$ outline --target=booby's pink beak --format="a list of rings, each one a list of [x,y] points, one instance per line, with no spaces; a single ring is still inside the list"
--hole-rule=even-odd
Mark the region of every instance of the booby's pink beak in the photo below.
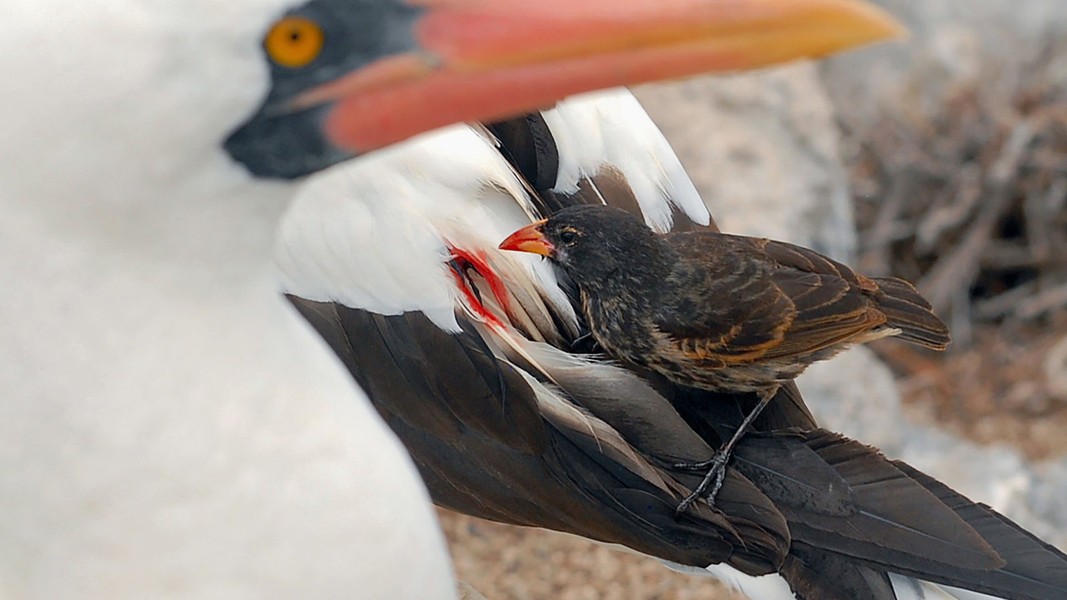
[[[701,73],[746,70],[800,58],[818,57],[863,44],[900,36],[904,29],[884,12],[860,0],[405,0],[425,11],[414,26],[418,50],[389,56],[304,93],[293,102],[294,107],[333,103],[324,123],[327,138],[339,148],[359,154],[453,122],[493,120],[549,106],[562,97],[591,90]]]
[[[552,257],[556,249],[543,234],[542,228],[546,221],[542,220],[524,227],[514,232],[498,246],[503,250],[518,251],[536,254],[546,257]]]

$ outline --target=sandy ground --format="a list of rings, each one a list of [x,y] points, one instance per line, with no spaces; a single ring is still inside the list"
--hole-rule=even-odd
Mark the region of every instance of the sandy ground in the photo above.
[[[744,600],[743,596],[731,592],[713,580],[694,577],[673,572],[652,559],[602,546],[576,537],[543,530],[512,527],[484,521],[440,510],[442,524],[450,543],[458,576],[491,600]]]

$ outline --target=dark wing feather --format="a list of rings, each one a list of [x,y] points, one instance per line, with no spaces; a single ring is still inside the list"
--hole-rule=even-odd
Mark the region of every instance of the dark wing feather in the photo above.
[[[547,442],[536,427],[542,418],[529,399],[515,398],[514,403],[499,395],[499,390],[512,390],[517,394],[523,392],[518,375],[504,371],[486,359],[486,349],[476,344],[431,346],[420,343],[413,328],[395,326],[390,319],[345,319],[350,313],[343,306],[307,301],[290,295],[290,299],[335,350],[368,394],[391,399],[390,405],[376,405],[382,413],[393,410],[412,425],[443,437],[475,434],[488,443],[530,455],[542,453]],[[435,405],[435,410],[427,410],[423,398],[467,398],[470,402],[446,402]],[[446,358],[451,369],[429,368]],[[496,405],[494,410],[482,409],[489,403]],[[373,365],[374,377],[369,376],[370,368],[363,365]]]
[[[724,488],[722,511],[703,507],[676,520],[673,510],[682,496],[636,474],[643,469],[659,469],[647,463],[637,470],[614,457],[579,418],[572,426],[542,414],[533,390],[509,363],[496,359],[470,323],[463,322],[464,330],[456,335],[444,332],[419,313],[390,316],[292,297],[291,301],[335,349],[385,420],[410,451],[436,503],[460,512],[513,524],[549,528],[627,547],[682,564],[705,565],[726,562],[751,574],[771,573],[781,565],[789,542],[783,519],[755,486],[736,473],[731,473]]]
[[[544,344],[529,343],[524,346],[525,356],[516,353],[499,344],[509,361],[546,382],[559,387],[576,403],[604,421],[644,454],[662,463],[703,462],[712,458],[714,451],[678,414],[670,402],[640,376],[626,369],[607,362],[576,357]],[[527,360],[527,356],[536,360],[536,365]]]
[[[526,115],[485,125],[488,130],[497,138],[499,151],[518,173],[538,192],[548,190],[555,186],[559,167],[559,153],[553,136],[544,118],[541,113],[531,113]]]
[[[888,461],[876,451],[829,432],[813,431],[796,438],[776,435],[772,444],[756,436],[744,443],[738,453],[747,453],[734,465],[770,496],[789,521],[794,540],[791,556],[805,558],[813,552],[881,572],[889,571],[929,581],[1012,599],[1029,600],[1053,600],[1067,597],[1067,556],[983,505],[974,503],[935,480],[899,461]],[[788,461],[782,461],[780,442],[790,445],[799,440],[846,481],[851,492],[850,509],[857,512],[848,516],[828,513],[825,503],[812,503],[801,490],[791,489],[781,483],[802,481],[801,489],[820,481],[804,473],[802,454],[794,448]],[[824,572],[814,583],[834,581],[838,575]],[[788,561],[782,575],[789,576]],[[786,493],[777,496],[776,488]],[[756,474],[763,470],[765,479]]]
[[[897,600],[896,594],[886,572],[849,559],[844,557],[799,544],[795,544],[789,557],[783,566],[781,574],[789,582],[791,589],[798,600]]]
[[[797,592],[808,590],[810,598],[847,598],[855,586],[870,585],[871,589],[850,597],[881,598],[879,582],[887,571],[1006,598],[1049,600],[1067,597],[1067,557],[987,507],[974,503],[905,463],[889,460],[873,449],[823,430],[803,431],[808,419],[793,398],[795,391],[785,385],[755,425],[757,433],[744,437],[736,452],[734,466],[773,500],[789,521],[794,543],[782,571]],[[712,445],[730,434],[753,402],[743,394],[727,395],[677,388],[671,396],[681,415]],[[801,429],[784,430],[782,424],[796,423]]]
[[[758,483],[766,478],[781,484],[784,472],[804,483],[782,488],[783,494],[766,485],[760,486],[778,505],[788,517],[796,540],[819,548],[887,566],[892,565],[894,570],[917,569],[924,573],[924,578],[958,569],[993,570],[1004,566],[1003,558],[964,520],[929,491],[875,450],[833,433],[816,430],[791,437],[756,438],[739,453],[737,468]],[[830,467],[848,490],[846,503],[833,506],[812,502],[803,489],[825,480],[806,476],[811,469]],[[783,451],[788,451],[789,461],[782,461]]]
[[[604,204],[624,209],[640,217],[641,211],[633,190],[623,174],[609,165],[605,165],[598,173],[587,177],[578,182],[578,191],[574,193],[563,193],[555,191],[559,166],[559,150],[550,129],[539,112],[493,123],[484,126],[498,139],[500,152],[528,183],[537,195],[533,200],[543,216],[547,216],[565,207],[580,204]],[[718,231],[713,219],[709,226],[698,225],[676,207],[672,207],[672,219],[675,231],[706,230]]]
[[[756,424],[759,430],[768,432],[772,431],[796,429],[803,430],[816,429],[818,426],[814,416],[807,407],[795,382],[790,381],[779,388],[772,402],[760,413],[760,417]],[[748,396],[748,401],[753,402],[752,397]]]
[[[1046,600],[1067,598],[1067,555],[1043,541],[985,505],[973,502],[929,476],[900,461],[893,461],[896,467],[930,491],[972,526],[1007,562],[1004,566],[994,571],[977,571],[952,573],[940,582],[944,584],[1001,595],[1008,589],[1016,593],[1004,597],[1032,598]]]

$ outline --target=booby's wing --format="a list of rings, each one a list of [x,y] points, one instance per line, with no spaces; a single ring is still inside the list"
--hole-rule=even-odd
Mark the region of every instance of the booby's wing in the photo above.
[[[629,547],[684,564],[732,563],[752,573],[773,572],[788,544],[782,519],[764,496],[744,479],[732,474],[719,510],[705,508],[676,521],[673,511],[683,488],[600,419],[570,403],[568,397],[493,354],[472,323],[461,317],[462,332],[446,333],[417,311],[389,317],[338,305],[295,299],[295,303],[319,330],[338,335],[328,341],[336,348],[345,347],[346,362],[388,423],[407,444],[437,504],[457,511],[507,523],[548,528]]]
[[[567,347],[581,327],[547,263],[493,252],[497,241],[550,202],[591,201],[580,192],[604,165],[582,163],[576,195],[560,193],[546,200],[527,193],[552,179],[537,171],[564,159],[545,160],[549,148],[566,154],[566,145],[509,148],[508,132],[547,126],[548,118],[527,117],[517,124],[492,128],[509,157],[536,182],[521,183],[485,140],[462,128],[427,138],[361,170],[348,169],[303,197],[283,230],[283,269],[293,302],[323,334],[415,456],[437,502],[461,512],[510,523],[551,528],[623,545],[673,563],[702,567],[719,560],[751,576],[778,570],[796,592],[819,598],[905,598],[911,589],[924,589],[912,577],[1019,598],[1050,599],[1065,589],[1064,556],[985,510],[867,447],[817,429],[794,386],[786,386],[757,426],[765,435],[751,434],[741,446],[715,510],[673,519],[672,499],[681,487],[696,485],[692,475],[670,472],[670,461],[705,459],[746,413],[753,398],[717,397],[673,386],[646,374],[647,382],[618,367],[565,353],[536,339]],[[342,214],[329,208],[333,202],[357,203],[365,228],[310,253],[300,237],[310,232],[347,231]],[[338,258],[356,277],[305,281],[299,264],[329,265]],[[717,573],[751,591],[752,579],[716,569]]]
[[[488,125],[488,129],[498,138],[500,151],[533,188],[541,211],[547,214],[572,203],[610,203],[644,216],[647,225],[660,232],[703,226],[715,227],[707,208],[668,142],[630,92],[620,89],[571,98],[546,111]]]

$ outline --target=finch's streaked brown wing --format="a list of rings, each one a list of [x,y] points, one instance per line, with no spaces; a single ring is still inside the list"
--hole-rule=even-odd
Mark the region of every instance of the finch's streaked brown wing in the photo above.
[[[935,350],[944,350],[951,340],[947,326],[934,314],[930,304],[911,283],[897,278],[870,278],[856,273],[849,267],[809,249],[787,243],[759,240],[766,255],[784,268],[837,277],[848,283],[850,290],[858,289],[871,306],[884,315],[886,325],[900,331],[900,338]]]
[[[872,305],[859,288],[846,280],[834,275],[807,273],[781,269],[773,273],[772,282],[782,295],[790,299],[797,313],[780,343],[772,348],[763,357],[767,359],[784,358],[804,355],[852,340],[886,323],[886,316]]]
[[[772,258],[764,247],[780,245],[766,240],[725,235],[683,234],[668,237],[683,262],[693,266],[679,266],[674,284],[688,296],[675,303],[673,311],[665,311],[656,324],[675,343],[682,354],[711,368],[721,368],[754,361],[805,355],[848,340],[885,323],[885,316],[873,308],[855,275],[845,267],[810,251],[794,253],[778,250],[791,264]]]

